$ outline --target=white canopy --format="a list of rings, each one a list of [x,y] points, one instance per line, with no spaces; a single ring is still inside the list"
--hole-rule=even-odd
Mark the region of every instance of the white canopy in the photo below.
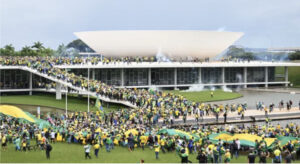
[[[184,58],[188,56],[201,58],[208,57],[213,57],[219,54],[226,49],[242,36],[243,32],[229,32],[207,31],[164,31],[139,30],[135,31],[101,31],[79,32],[75,32],[74,34],[96,52],[106,56],[120,57],[125,56],[154,56],[160,53],[166,56],[177,58],[181,57]]]

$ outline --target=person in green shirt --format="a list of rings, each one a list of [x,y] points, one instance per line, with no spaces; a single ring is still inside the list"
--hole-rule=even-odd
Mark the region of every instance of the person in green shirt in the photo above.
[[[15,147],[15,149],[16,151],[20,151],[20,139],[18,135],[14,141]]]
[[[110,152],[110,145],[112,144],[112,140],[109,134],[108,137],[107,136],[105,144],[106,147],[106,151],[109,152]]]

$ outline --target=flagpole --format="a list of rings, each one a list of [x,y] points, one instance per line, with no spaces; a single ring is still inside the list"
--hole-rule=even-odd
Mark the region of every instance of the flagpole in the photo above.
[[[66,112],[66,116],[67,118],[68,105],[67,104],[68,102],[67,101],[68,87],[66,84],[66,96],[65,94],[66,98],[66,99],[65,103],[66,102],[65,106]],[[65,68],[66,73],[65,77],[66,75],[65,79],[67,84],[67,68]]]
[[[88,52],[88,64],[87,62],[88,66],[88,114],[90,110],[89,104],[90,106],[90,101],[89,88],[90,72],[89,63],[89,59],[90,55]]]

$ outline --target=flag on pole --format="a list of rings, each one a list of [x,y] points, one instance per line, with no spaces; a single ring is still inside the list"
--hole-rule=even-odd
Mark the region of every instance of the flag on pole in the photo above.
[[[101,102],[98,97],[98,95],[96,101],[95,106],[98,108],[96,109],[103,110],[103,108]]]

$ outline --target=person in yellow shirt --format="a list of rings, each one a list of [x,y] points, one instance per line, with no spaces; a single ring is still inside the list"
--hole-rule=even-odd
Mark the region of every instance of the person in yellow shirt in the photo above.
[[[226,148],[226,152],[224,156],[225,157],[224,162],[225,163],[230,163],[231,159],[231,154],[228,148],[227,150]]]
[[[97,158],[98,158],[98,154],[100,146],[99,142],[97,142],[94,146],[94,153],[96,157]]]
[[[154,145],[154,147],[156,159],[159,159],[159,156],[160,146],[157,141]]]
[[[22,151],[25,151],[26,153],[26,148],[27,144],[25,138],[22,142]]]
[[[141,140],[140,145],[141,143],[142,150],[144,150],[145,145],[147,141],[147,137],[145,136],[141,136]]]
[[[7,150],[7,140],[5,134],[2,134],[1,142],[2,146],[2,150],[5,150],[3,151]]]
[[[281,152],[278,147],[274,152],[274,156],[275,156],[273,160],[274,163],[281,163],[282,159],[281,158]]]
[[[162,152],[165,153],[165,152],[166,138],[164,136],[160,141]]]

